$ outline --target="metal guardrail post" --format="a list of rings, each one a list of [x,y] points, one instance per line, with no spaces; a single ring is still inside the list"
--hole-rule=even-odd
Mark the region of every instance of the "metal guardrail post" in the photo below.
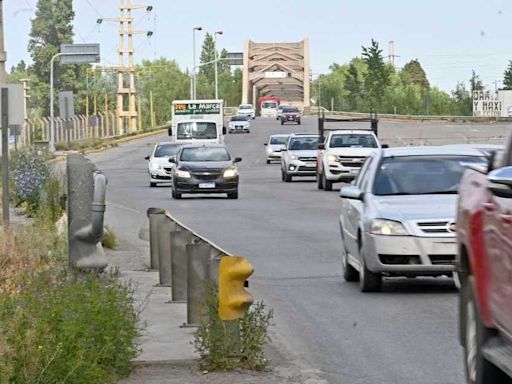
[[[187,253],[188,268],[187,281],[187,325],[192,326],[200,324],[204,318],[206,313],[205,306],[206,297],[205,284],[210,278],[210,265],[211,245],[201,239],[196,243],[186,245]]]
[[[158,208],[149,208],[147,211],[147,215],[149,219],[149,226],[150,258],[150,268],[154,270],[159,269],[158,239],[158,229],[161,222],[163,222],[165,214],[165,210]]]
[[[159,282],[160,286],[171,286],[172,268],[171,237],[170,234],[176,231],[176,223],[168,215],[164,215],[158,229],[158,258]]]
[[[177,227],[175,231],[170,233],[171,253],[171,261],[172,265],[171,270],[171,300],[174,302],[187,301],[187,284],[188,268],[187,245],[192,243],[194,236],[192,233],[185,229]]]

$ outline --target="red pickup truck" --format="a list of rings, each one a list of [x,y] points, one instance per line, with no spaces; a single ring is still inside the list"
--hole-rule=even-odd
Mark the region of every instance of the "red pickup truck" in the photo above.
[[[461,179],[457,221],[458,254],[457,269],[460,282],[460,340],[464,350],[464,359],[468,383],[473,384],[495,384],[512,382],[512,136],[507,147],[502,153],[497,152],[490,157],[488,167],[472,166]]]

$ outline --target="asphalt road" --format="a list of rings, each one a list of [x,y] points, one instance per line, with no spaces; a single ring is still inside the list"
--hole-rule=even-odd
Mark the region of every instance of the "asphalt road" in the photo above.
[[[457,338],[457,293],[449,279],[414,279],[386,280],[382,294],[361,294],[356,284],[344,282],[341,276],[340,239],[338,226],[339,204],[338,192],[318,191],[312,178],[289,183],[281,182],[279,164],[265,165],[263,142],[271,133],[315,131],[317,125],[313,119],[303,119],[303,126],[281,125],[273,119],[257,119],[250,134],[228,135],[226,141],[233,155],[244,158],[239,167],[241,175],[240,200],[228,200],[223,197],[208,197],[196,196],[177,201],[171,199],[168,187],[150,188],[144,158],[157,140],[166,140],[165,136],[148,138],[124,144],[117,148],[89,156],[109,177],[107,217],[128,248],[145,220],[145,210],[150,207],[166,208],[180,220],[233,254],[247,256],[256,269],[250,280],[250,290],[257,299],[265,301],[275,312],[277,342],[294,360],[319,371],[330,383],[357,384],[464,384],[462,355]],[[508,125],[444,125],[429,123],[381,123],[380,135],[390,144],[436,141],[445,144],[470,141],[482,142],[508,134]]]

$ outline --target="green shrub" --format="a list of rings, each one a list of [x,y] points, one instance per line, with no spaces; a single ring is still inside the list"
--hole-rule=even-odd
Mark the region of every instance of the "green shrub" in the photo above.
[[[207,314],[206,319],[199,327],[194,336],[194,347],[201,357],[199,364],[201,369],[210,371],[221,370],[232,370],[238,368],[257,370],[264,370],[269,362],[265,357],[264,348],[268,340],[268,329],[273,317],[272,309],[267,312],[263,303],[259,302],[254,303],[242,318],[234,321],[223,321],[218,318],[218,293],[215,285],[210,283],[205,286],[206,294],[205,310]]]
[[[30,280],[17,296],[0,295],[0,384],[46,384],[61,383],[90,384],[115,383],[118,379],[127,375],[131,371],[130,360],[138,353],[133,339],[138,335],[137,318],[132,305],[132,293],[130,289],[120,284],[117,279],[92,275],[82,276],[63,271],[59,274],[43,273]]]
[[[116,249],[118,245],[118,240],[116,235],[112,229],[107,226],[105,228],[105,235],[102,244],[105,248],[112,249]]]

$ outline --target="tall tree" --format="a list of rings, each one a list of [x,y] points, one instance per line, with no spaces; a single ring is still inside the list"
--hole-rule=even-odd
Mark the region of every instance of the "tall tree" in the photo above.
[[[427,78],[426,73],[417,59],[415,59],[405,64],[402,70],[408,77],[411,83],[419,86],[423,90],[427,90],[430,88],[430,84]]]
[[[370,47],[362,47],[363,53],[362,52],[363,60],[369,69],[364,82],[370,103],[372,109],[378,108],[386,89],[390,83],[390,70],[385,63],[382,55],[382,51],[379,47],[378,42],[372,39]]]
[[[504,73],[504,77],[503,84],[505,90],[512,90],[512,61],[511,59],[507,68]]]
[[[480,91],[484,89],[484,86],[482,81],[479,76],[478,76],[474,70],[472,70],[472,75],[470,79],[470,88],[471,94],[475,91]]]
[[[44,114],[48,113],[49,103],[50,60],[59,50],[61,44],[73,42],[73,29],[72,22],[75,15],[73,9],[72,0],[38,0],[36,7],[35,16],[32,22],[28,50],[32,58],[33,63],[29,71],[35,75],[36,82],[32,86],[34,92],[30,103],[43,109]],[[84,89],[85,71],[87,66],[81,65],[61,65],[56,61],[54,71],[55,78],[54,85],[56,91],[63,90],[71,90],[77,92]]]
[[[363,83],[358,70],[354,63],[350,63],[345,80],[345,87],[348,93],[349,98],[352,111],[353,110],[357,110],[357,98],[362,95],[363,87]]]
[[[200,63],[203,64],[211,62],[215,60],[215,43],[212,34],[206,33],[201,52],[200,57]],[[206,81],[211,84],[215,83],[214,82],[214,78],[215,68],[214,63],[202,65],[198,73],[205,77]]]

